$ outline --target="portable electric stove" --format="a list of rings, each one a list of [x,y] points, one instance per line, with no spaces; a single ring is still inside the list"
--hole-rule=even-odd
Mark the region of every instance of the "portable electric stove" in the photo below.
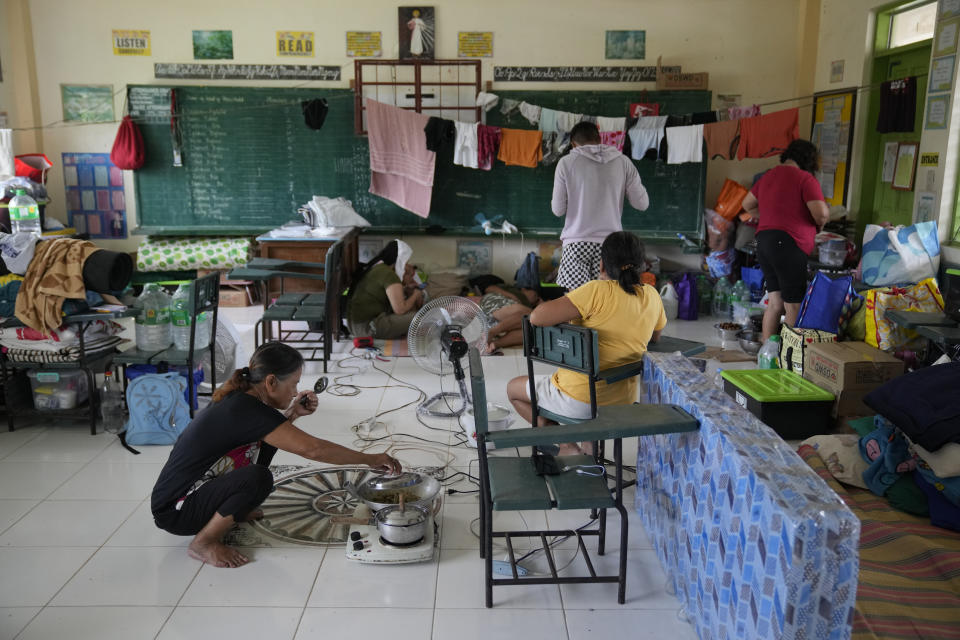
[[[401,564],[428,561],[434,558],[439,537],[437,527],[431,516],[427,529],[427,534],[418,541],[404,545],[391,544],[385,541],[381,536],[376,526],[371,524],[351,526],[346,546],[346,556],[348,560],[365,563],[378,564]]]

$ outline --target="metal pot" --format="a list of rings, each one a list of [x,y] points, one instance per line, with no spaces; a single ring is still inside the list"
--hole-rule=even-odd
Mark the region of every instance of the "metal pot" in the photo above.
[[[357,486],[350,484],[346,485],[347,490],[355,497],[365,503],[372,511],[377,512],[387,507],[398,505],[397,493],[405,493],[405,504],[411,506],[419,506],[428,507],[440,491],[441,487],[440,482],[434,477],[412,472],[406,472],[396,476],[376,476]]]
[[[388,543],[402,545],[416,542],[426,535],[430,520],[429,511],[426,507],[405,505],[401,511],[400,505],[390,505],[376,512],[374,518],[381,537]]]

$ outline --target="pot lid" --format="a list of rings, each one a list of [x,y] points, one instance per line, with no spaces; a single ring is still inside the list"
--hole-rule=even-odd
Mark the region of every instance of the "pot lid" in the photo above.
[[[424,481],[422,474],[411,472],[404,472],[395,476],[380,476],[372,478],[363,484],[363,486],[375,490],[396,489],[409,488],[420,484]]]

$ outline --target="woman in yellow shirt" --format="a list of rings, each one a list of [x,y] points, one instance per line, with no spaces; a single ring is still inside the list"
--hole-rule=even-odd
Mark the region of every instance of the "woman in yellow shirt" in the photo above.
[[[655,288],[640,282],[645,263],[643,243],[632,233],[620,231],[609,234],[601,246],[601,279],[588,282],[558,299],[541,303],[530,315],[531,324],[538,326],[551,326],[568,322],[596,330],[598,335],[600,369],[608,369],[641,359],[650,341],[656,341],[667,322],[661,299]],[[535,383],[538,405],[556,414],[578,419],[590,419],[589,384],[586,375],[559,368],[555,373],[536,377]],[[597,383],[597,405],[631,404],[637,400],[637,379],[631,378],[613,384]],[[516,411],[530,423],[532,416],[528,378],[521,376],[510,380],[507,390],[508,397]],[[572,444],[561,446],[561,456],[580,452],[578,446]],[[538,427],[552,423],[538,415]]]

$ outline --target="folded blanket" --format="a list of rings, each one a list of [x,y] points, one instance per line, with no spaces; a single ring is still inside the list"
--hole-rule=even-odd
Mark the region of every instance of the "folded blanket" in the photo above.
[[[73,326],[65,325],[49,332],[46,336],[34,329],[27,327],[14,327],[0,328],[0,346],[49,350],[56,350],[69,346],[78,346],[80,341],[80,335]],[[83,334],[85,342],[105,337],[117,335],[123,331],[122,325],[111,320],[99,320],[89,323]]]
[[[24,324],[45,334],[62,325],[62,306],[65,298],[85,298],[85,291],[82,272],[84,261],[99,248],[87,241],[64,238],[59,238],[38,243],[17,298],[15,309],[16,317]]]

